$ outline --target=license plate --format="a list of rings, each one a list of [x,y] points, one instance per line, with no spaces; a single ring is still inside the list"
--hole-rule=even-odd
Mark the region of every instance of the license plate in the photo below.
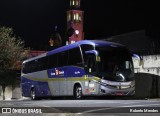
[[[120,96],[124,95],[124,93],[120,92],[116,92],[115,95]]]

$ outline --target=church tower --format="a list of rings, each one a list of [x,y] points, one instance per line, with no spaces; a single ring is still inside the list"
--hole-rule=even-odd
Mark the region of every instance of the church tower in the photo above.
[[[69,44],[74,43],[76,42],[84,39],[83,28],[83,11],[81,10],[80,9],[81,0],[70,0],[70,8],[67,12],[67,32],[70,30],[74,31],[72,32],[74,33],[70,36],[69,36],[68,40]]]

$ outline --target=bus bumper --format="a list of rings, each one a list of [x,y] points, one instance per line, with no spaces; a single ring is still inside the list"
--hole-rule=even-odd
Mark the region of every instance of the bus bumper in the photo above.
[[[105,95],[118,96],[131,96],[135,94],[135,87],[130,88],[126,89],[115,89],[103,87],[101,87],[100,91],[101,89],[100,93],[101,95]]]

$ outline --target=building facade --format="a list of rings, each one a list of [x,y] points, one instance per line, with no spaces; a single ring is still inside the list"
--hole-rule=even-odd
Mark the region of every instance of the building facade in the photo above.
[[[70,7],[68,11],[67,12],[67,33],[69,30],[73,30],[73,34],[69,37],[68,36],[68,40],[67,40],[69,44],[74,43],[76,42],[84,39],[83,26],[83,16],[84,12],[81,10],[80,9],[81,0],[70,0],[70,4],[69,5]]]

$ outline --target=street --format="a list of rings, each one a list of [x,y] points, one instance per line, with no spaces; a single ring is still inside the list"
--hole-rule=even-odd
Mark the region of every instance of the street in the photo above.
[[[47,99],[37,100],[33,101],[28,99],[26,100],[18,100],[4,101],[0,101],[0,107],[3,108],[3,107],[12,108],[22,109],[27,108],[42,109],[42,113],[77,113],[81,114],[86,113],[131,113],[129,112],[137,113],[141,113],[141,110],[145,111],[146,110],[150,112],[148,113],[159,113],[160,111],[160,100],[158,99],[142,99],[138,100],[132,99],[120,99],[114,98],[116,99],[86,99],[80,100],[64,99],[58,98],[60,99],[55,98],[57,99]]]

